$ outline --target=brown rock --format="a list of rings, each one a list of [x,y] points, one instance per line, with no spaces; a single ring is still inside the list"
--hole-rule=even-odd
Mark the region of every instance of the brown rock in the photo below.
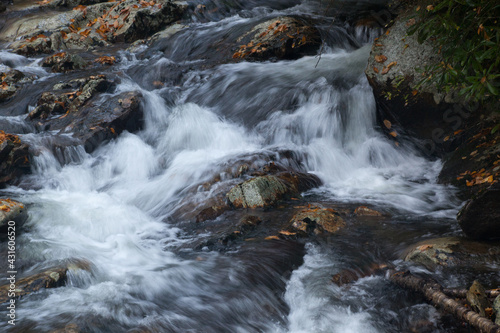
[[[90,270],[90,263],[83,260],[75,260],[65,264],[53,267],[42,272],[25,277],[15,281],[14,285],[15,297],[21,297],[38,291],[43,288],[55,288],[64,285],[66,282],[68,270]],[[0,287],[0,303],[8,302],[11,298],[9,295],[9,289],[13,289],[10,280],[8,283]]]
[[[319,234],[326,233],[331,234],[335,233],[346,226],[345,221],[332,209],[319,206],[312,206],[296,214],[290,221],[292,228],[306,234],[314,233],[315,234]]]
[[[411,246],[404,252],[403,257],[404,261],[411,261],[424,266],[430,269],[434,269],[438,266],[453,267],[480,267],[485,264],[489,265],[493,262],[498,262],[498,255],[500,252],[500,243],[487,243],[472,241],[465,238],[453,237],[444,237],[423,241]]]
[[[365,206],[361,206],[357,208],[356,208],[354,212],[354,215],[361,216],[366,216],[379,217],[383,214],[373,209],[369,208]]]
[[[50,67],[53,72],[67,72],[72,70],[81,69],[85,68],[87,64],[79,55],[66,53],[67,52],[61,52],[45,58],[42,64],[42,67]]]
[[[310,25],[305,21],[301,19],[292,17],[279,17],[262,23],[258,25],[237,40],[241,44],[239,48],[233,55],[233,59],[238,60],[266,60],[271,58],[282,59],[296,59],[306,55],[315,55],[321,45],[321,39],[318,30]]]
[[[481,315],[481,316],[486,317],[485,309],[491,306],[490,305],[486,293],[485,288],[478,282],[480,281],[475,280],[472,285],[468,291],[466,295],[466,299],[473,310]]]
[[[9,221],[14,221],[18,225],[24,222],[27,218],[27,212],[24,205],[22,203],[9,199],[0,199],[0,231],[7,230],[6,225],[7,227]]]

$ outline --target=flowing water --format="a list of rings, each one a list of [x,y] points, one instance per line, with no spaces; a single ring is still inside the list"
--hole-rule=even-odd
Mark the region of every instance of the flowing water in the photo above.
[[[328,10],[317,3],[282,0],[272,2],[206,3],[208,8],[219,7],[218,11],[204,17],[193,15],[190,26],[152,47],[120,52],[120,67],[112,69],[122,78],[117,92],[135,90],[144,94],[145,127],[139,133],[125,133],[88,155],[81,146],[56,154],[47,147],[47,134],[35,134],[24,121],[22,106],[6,105],[0,123],[39,149],[31,175],[24,178],[20,186],[7,188],[2,192],[27,204],[30,216],[17,238],[20,270],[28,274],[65,260],[86,259],[91,265],[90,271],[71,270],[67,286],[42,291],[21,299],[17,309],[18,324],[12,329],[1,319],[0,328],[17,332],[47,332],[75,322],[83,332],[137,332],[148,329],[152,332],[402,332],[454,331],[455,327],[429,305],[390,284],[383,276],[365,277],[349,287],[338,287],[330,282],[331,276],[347,268],[360,268],[375,262],[403,265],[398,259],[406,247],[422,239],[459,233],[454,217],[460,204],[453,196],[453,189],[435,183],[442,163],[422,158],[407,144],[396,145],[378,130],[375,123],[375,101],[363,72],[373,40],[381,30],[355,27],[323,16]],[[190,221],[176,210],[188,199],[194,205],[207,199],[211,193],[196,188],[219,174],[222,178],[229,162],[249,157],[265,165],[264,155],[320,177],[325,185],[303,194],[306,201],[331,203],[346,207],[367,204],[393,216],[383,220],[350,221],[347,230],[339,236],[305,242],[305,246],[284,241],[248,241],[222,253],[205,248],[191,250],[198,239],[210,237],[210,229],[190,233]],[[278,15],[304,14],[316,21],[325,43],[320,57],[310,56],[291,61],[218,64],[209,46],[230,35],[238,35],[248,27]],[[46,82],[57,82],[58,77],[39,68],[39,61],[1,52],[2,65],[38,74],[37,86],[24,98],[27,108],[34,105]],[[344,11],[367,10],[368,2],[343,1]],[[271,220],[282,218],[281,212],[257,211]],[[161,80],[165,86],[155,89],[151,82]],[[293,152],[293,161],[283,157],[283,152]],[[451,277],[446,280],[451,287],[460,281]]]

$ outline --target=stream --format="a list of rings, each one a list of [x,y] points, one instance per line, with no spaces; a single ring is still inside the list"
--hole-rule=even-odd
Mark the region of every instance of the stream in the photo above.
[[[28,274],[67,260],[86,260],[91,269],[70,271],[66,286],[43,290],[23,298],[16,309],[17,323],[15,328],[0,320],[1,332],[49,332],[74,322],[82,332],[274,332],[278,333],[457,332],[460,325],[418,297],[391,284],[384,275],[365,277],[348,286],[337,286],[329,280],[344,269],[362,269],[374,263],[386,263],[429,275],[451,288],[473,281],[474,271],[447,275],[401,261],[405,248],[424,239],[461,235],[455,216],[462,203],[455,198],[453,188],[436,183],[442,162],[421,156],[410,143],[397,145],[376,126],[376,105],[364,71],[373,41],[383,30],[360,27],[332,18],[331,11],[342,11],[350,15],[369,10],[376,1],[341,1],[336,10],[314,1],[275,0],[256,1],[203,1],[204,6],[219,9],[201,17],[192,10],[189,26],[179,28],[178,33],[153,45],[115,51],[120,63],[107,70],[121,80],[114,95],[129,90],[142,92],[145,126],[137,133],[125,132],[88,155],[81,145],[57,154],[49,147],[48,133],[36,133],[24,120],[26,109],[34,106],[40,93],[61,80],[61,74],[50,73],[40,66],[41,61],[0,51],[1,68],[15,68],[40,76],[31,89],[3,108],[0,125],[37,148],[32,174],[24,176],[20,184],[2,189],[1,194],[23,202],[28,207],[29,218],[17,235],[19,271]],[[272,209],[249,210],[278,231],[277,221],[289,220],[296,206],[314,202],[340,209],[352,209],[364,204],[384,213],[385,219],[347,218],[347,228],[337,235],[304,239],[299,241],[267,240],[256,234],[221,251],[204,245],[212,236],[214,222],[196,223],[178,207],[195,206],[210,198],[212,193],[199,188],[218,174],[222,184],[233,184],[235,179],[223,178],[229,164],[248,159],[261,166],[271,159],[289,167],[318,176],[324,185],[301,194],[302,198]],[[314,20],[324,42],[320,56],[306,56],[296,60],[223,63],[209,46],[269,19],[286,15],[299,15]],[[231,211],[215,219],[227,224],[237,220],[247,211]],[[7,317],[5,307],[1,307],[0,318]],[[152,84],[161,80],[161,88]]]

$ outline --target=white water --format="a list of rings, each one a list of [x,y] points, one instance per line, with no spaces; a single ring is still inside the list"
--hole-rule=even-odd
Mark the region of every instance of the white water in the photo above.
[[[283,314],[269,289],[250,285],[240,278],[245,271],[245,261],[209,252],[179,254],[179,248],[196,236],[183,233],[170,218],[186,194],[187,188],[207,181],[223,171],[223,163],[241,155],[289,149],[303,157],[303,169],[319,176],[326,185],[308,194],[318,195],[324,200],[376,204],[399,215],[454,217],[457,206],[450,195],[450,189],[434,183],[441,164],[420,157],[408,147],[397,146],[375,129],[375,103],[363,71],[369,52],[369,45],[353,51],[332,49],[320,58],[307,57],[294,61],[228,64],[204,71],[194,70],[180,88],[173,105],[167,104],[161,96],[169,89],[146,91],[126,76],[117,91],[141,90],[144,96],[145,129],[136,134],[126,133],[88,156],[81,148],[75,151],[75,162],[62,167],[50,151],[45,150],[35,159],[34,174],[30,180],[40,188],[35,190],[7,189],[29,206],[30,218],[18,241],[21,245],[18,256],[31,265],[81,257],[92,264],[92,273],[73,271],[69,286],[45,291],[24,300],[17,313],[19,320],[31,320],[39,332],[74,321],[95,324],[93,331],[116,332],[135,327],[152,327],[164,332],[385,332],[373,314],[365,284],[373,283],[369,279],[361,282],[361,291],[348,294],[326,282],[339,262],[323,256],[314,246],[308,246],[304,264],[291,275],[284,298],[290,312]],[[29,62],[16,56],[11,59],[13,67],[25,65]],[[176,64],[163,58],[158,60],[159,66]],[[124,70],[141,62],[133,60],[124,64]],[[198,193],[195,200],[204,200],[210,193]],[[24,139],[36,143],[38,137],[29,134]],[[278,315],[265,317],[273,308]],[[294,103],[288,103],[282,98],[293,98]]]

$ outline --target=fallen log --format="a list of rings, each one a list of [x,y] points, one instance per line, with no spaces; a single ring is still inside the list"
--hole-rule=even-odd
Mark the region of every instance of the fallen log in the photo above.
[[[500,333],[500,327],[488,319],[467,308],[445,294],[441,286],[437,283],[431,280],[421,278],[414,276],[408,272],[396,272],[392,271],[389,276],[390,281],[402,287],[416,291],[424,295],[425,298],[434,305],[442,308],[446,311],[453,314],[458,318],[466,322],[470,325],[478,329],[483,333]]]
[[[441,290],[444,291],[442,292],[451,297],[458,298],[465,298],[467,294],[468,289],[464,289],[456,288],[458,289],[452,288],[445,288]],[[486,296],[489,298],[494,298],[500,295],[500,289],[492,289],[490,290],[486,290]]]

